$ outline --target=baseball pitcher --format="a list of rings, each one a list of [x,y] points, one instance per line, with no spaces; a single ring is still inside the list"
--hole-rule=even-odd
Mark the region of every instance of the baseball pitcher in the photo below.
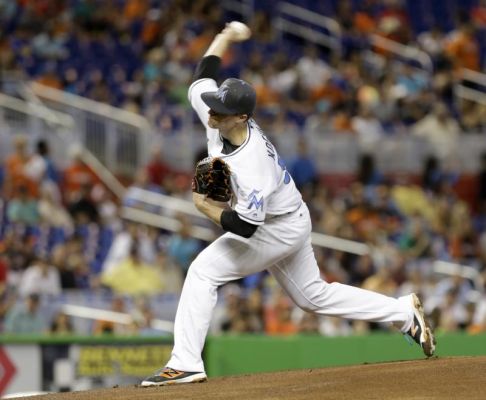
[[[222,56],[231,43],[248,39],[250,30],[242,23],[230,23],[216,36],[198,66],[188,93],[190,101],[206,130],[209,157],[198,164],[193,185],[193,201],[198,210],[224,229],[225,233],[201,252],[190,266],[182,291],[175,321],[174,347],[167,365],[142,382],[142,386],[157,386],[178,383],[200,382],[207,379],[201,354],[216,301],[218,287],[226,283],[266,269],[270,272],[296,304],[304,310],[324,315],[394,324],[405,334],[410,335],[429,357],[435,352],[435,338],[424,317],[422,306],[417,296],[413,294],[396,299],[358,288],[337,283],[328,284],[321,279],[311,243],[311,221],[308,209],[276,149],[252,117],[255,109],[256,95],[251,85],[243,80],[231,78],[226,80],[218,87],[216,81]]]

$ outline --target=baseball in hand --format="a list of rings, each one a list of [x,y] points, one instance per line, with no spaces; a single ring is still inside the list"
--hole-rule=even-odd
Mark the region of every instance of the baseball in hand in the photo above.
[[[251,31],[249,27],[245,24],[241,22],[237,21],[233,21],[226,25],[225,31],[229,31],[234,41],[243,41],[248,39],[251,35]]]

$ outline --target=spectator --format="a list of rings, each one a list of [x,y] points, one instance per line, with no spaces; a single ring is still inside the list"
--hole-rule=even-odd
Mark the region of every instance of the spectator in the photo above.
[[[24,135],[19,135],[14,138],[13,144],[14,148],[14,153],[8,156],[5,162],[5,176],[4,191],[6,198],[9,198],[18,192],[19,187],[23,187],[27,189],[27,193],[34,198],[37,196],[38,190],[36,183],[31,180],[25,173],[24,169],[30,158],[30,156],[27,151],[27,139]]]
[[[82,184],[77,194],[73,196],[72,201],[68,205],[68,210],[76,225],[82,225],[90,223],[97,223],[99,220],[99,215],[97,207],[95,203],[92,199],[90,195],[91,191],[91,186],[87,183]]]
[[[133,241],[130,249],[130,253],[128,257],[109,271],[102,274],[101,282],[105,285],[109,287],[118,294],[144,295],[160,293],[163,288],[163,278],[157,266],[147,264],[142,262],[138,254],[138,241]]]
[[[31,265],[27,267],[21,278],[18,290],[21,296],[28,296],[34,293],[57,296],[61,291],[61,283],[59,273],[56,267],[50,264],[45,258],[37,257]]]
[[[362,150],[371,150],[375,145],[384,135],[383,127],[370,108],[362,107],[358,115],[352,118],[352,129],[356,132],[358,141]]]
[[[82,149],[74,148],[70,150],[72,160],[69,166],[64,171],[63,187],[64,199],[69,204],[78,194],[83,185],[93,188],[99,183],[99,179],[89,166],[85,164],[82,158]]]
[[[38,294],[31,294],[24,300],[24,304],[19,304],[8,311],[5,318],[4,331],[5,333],[18,334],[30,334],[43,333],[46,327],[45,322],[45,318],[40,309],[40,299]]]
[[[54,317],[50,325],[49,332],[52,335],[71,335],[75,333],[71,320],[69,316],[62,312],[58,312]]]
[[[197,254],[200,248],[199,241],[191,236],[192,226],[190,219],[186,216],[180,214],[177,218],[180,224],[178,231],[172,235],[167,242],[167,254],[171,259],[180,269],[185,277],[191,263]]]
[[[450,33],[447,38],[445,51],[450,58],[455,69],[460,72],[462,68],[470,69],[476,71],[480,71],[480,49],[479,44],[475,36],[474,26],[468,22],[463,22],[458,28]]]
[[[93,329],[93,334],[97,335],[112,334],[125,334],[129,332],[129,328],[128,324],[119,323],[112,320],[107,320],[99,319],[94,322]],[[121,297],[115,296],[111,302],[111,311],[120,314],[124,314],[128,316],[124,299]]]
[[[448,156],[454,147],[455,143],[459,136],[459,125],[452,117],[446,105],[442,103],[438,103],[433,106],[432,111],[411,127],[412,134],[425,139],[431,144],[441,157]]]
[[[151,151],[151,157],[146,167],[148,178],[149,183],[162,188],[168,176],[171,172],[167,164],[162,161],[162,153],[161,148],[158,146]]]
[[[297,156],[291,163],[289,167],[289,171],[295,183],[299,190],[303,188],[304,186],[309,185],[313,188],[318,182],[318,178],[317,169],[313,160],[313,159],[309,153],[309,150],[306,142],[303,138],[299,138],[297,150]]]
[[[316,91],[326,84],[331,77],[331,72],[329,66],[319,57],[318,48],[313,45],[308,45],[304,50],[304,54],[298,61],[296,67],[303,87],[311,92]]]
[[[275,298],[271,305],[268,305],[265,311],[265,332],[270,335],[286,335],[298,333],[298,327],[292,320],[291,316],[292,306],[289,298],[284,295],[279,289],[275,295]]]
[[[47,141],[41,140],[37,142],[35,154],[31,156],[24,168],[25,175],[38,184],[48,183],[56,185],[55,189],[60,180],[58,171],[49,155],[49,147]],[[58,192],[56,196],[60,196]]]
[[[15,223],[20,223],[32,226],[39,223],[40,219],[37,201],[30,197],[27,187],[23,186],[17,186],[17,192],[9,202],[7,206],[7,216],[10,222]]]
[[[38,204],[38,211],[41,222],[48,224],[49,226],[61,228],[65,229],[69,231],[73,229],[73,220],[61,202],[55,190],[52,185],[45,185],[40,189],[41,195]]]

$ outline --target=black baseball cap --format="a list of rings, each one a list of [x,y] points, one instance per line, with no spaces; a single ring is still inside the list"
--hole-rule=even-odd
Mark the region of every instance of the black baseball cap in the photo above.
[[[239,115],[243,114],[252,115],[256,104],[256,92],[250,84],[242,80],[234,78],[229,78],[224,81],[216,92],[205,92],[201,94],[202,99],[209,108],[219,114],[228,115]]]

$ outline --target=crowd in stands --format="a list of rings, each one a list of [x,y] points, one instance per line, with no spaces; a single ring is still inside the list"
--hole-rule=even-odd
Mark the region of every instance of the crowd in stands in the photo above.
[[[455,25],[411,24],[412,17],[402,1],[369,0],[365,1],[308,2],[314,5],[333,4],[321,11],[336,18],[343,30],[341,56],[290,38],[281,38],[270,20],[269,10],[259,6],[250,22],[254,39],[234,47],[223,61],[222,76],[238,75],[254,84],[258,95],[258,123],[274,135],[291,129],[322,134],[333,132],[355,135],[365,150],[385,135],[417,135],[437,144],[442,156],[453,150],[446,144],[462,133],[484,131],[486,123],[485,105],[454,99],[452,86],[461,78],[461,67],[480,71],[485,67],[484,40],[486,5],[482,0],[461,11]],[[180,215],[180,232],[172,233],[122,220],[118,214],[122,204],[151,211],[130,194],[137,188],[184,197],[190,193],[161,159],[160,149],[155,149],[149,164],[138,172],[124,199],[115,199],[77,153],[72,155],[71,164],[61,171],[50,157],[48,142],[40,141],[32,151],[23,136],[14,137],[14,151],[2,163],[0,230],[0,319],[4,333],[41,332],[66,333],[76,330],[70,318],[56,310],[48,321],[41,313],[42,299],[61,297],[70,290],[108,293],[111,310],[133,314],[133,325],[124,326],[99,320],[90,327],[92,333],[156,334],[149,321],[161,311],[148,298],[179,292],[190,262],[205,245],[191,236],[191,221]],[[418,185],[398,185],[374,168],[372,158],[365,157],[352,185],[335,192],[322,185],[314,160],[308,158],[304,138],[289,167],[311,210],[315,231],[368,244],[373,250],[365,256],[315,247],[321,275],[329,282],[339,281],[396,296],[413,291],[420,293],[438,331],[486,331],[486,158],[478,177],[479,193],[474,205],[461,200],[454,191],[458,176],[442,167],[436,158],[428,162]],[[2,91],[9,92],[8,79],[33,79],[49,86],[144,114],[162,135],[178,134],[188,110],[186,94],[194,66],[225,19],[222,9],[209,0],[119,0],[0,1],[0,66],[2,73]],[[215,332],[260,332],[270,334],[318,333],[328,335],[347,335],[386,327],[306,314],[294,307],[270,275],[261,273],[223,287],[211,330]],[[412,64],[397,63],[382,49],[374,48],[367,38],[371,32],[422,49],[431,55],[435,67],[432,75]],[[477,272],[479,279],[434,273],[434,259],[467,265]],[[375,50],[373,59],[366,50]]]
[[[52,309],[52,328],[39,307],[41,299],[61,299],[74,290],[101,294],[112,301],[113,310],[136,315],[131,325],[115,324],[109,321],[98,321],[89,327],[93,333],[109,332],[154,334],[148,316],[157,316],[156,298],[162,295],[178,295],[191,261],[206,244],[191,237],[192,223],[186,215],[176,215],[181,227],[177,232],[170,232],[120,219],[119,211],[122,204],[159,214],[161,210],[153,210],[145,204],[135,202],[128,189],[126,199],[114,200],[78,154],[73,154],[72,164],[61,171],[48,159],[49,149],[46,141],[39,141],[36,152],[30,153],[21,135],[15,139],[15,151],[4,162],[0,240],[0,269],[2,305],[0,312],[4,332],[44,332],[50,329],[65,332],[72,324],[67,316]],[[372,156],[364,157],[351,185],[339,190],[330,190],[321,182],[312,159],[304,157],[305,143],[301,141],[301,151],[289,165],[311,211],[314,231],[367,244],[372,250],[366,256],[318,247],[315,251],[322,277],[329,282],[341,282],[396,296],[413,291],[421,294],[437,328],[445,331],[466,330],[477,333],[486,330],[486,298],[484,293],[486,278],[486,155],[478,179],[478,197],[473,205],[461,200],[454,190],[458,177],[442,168],[436,159],[428,160],[418,185],[396,184],[374,166]],[[328,335],[352,334],[386,327],[309,315],[296,308],[267,273],[263,272],[223,287],[211,332],[264,332],[268,334],[316,333]],[[145,184],[163,193],[173,194],[171,172],[167,172],[164,179],[154,171],[166,169],[163,160],[152,158],[140,173]],[[477,276],[464,277],[459,273],[442,275],[434,269],[436,260],[466,265],[477,272]],[[35,169],[39,174],[32,178],[30,165],[34,162],[42,166]],[[47,201],[44,188],[50,188]],[[187,184],[185,195],[191,194]],[[41,212],[48,205],[50,212]]]
[[[258,96],[258,120],[269,131],[283,131],[292,129],[354,134],[365,145],[387,135],[409,134],[427,138],[434,142],[455,137],[462,132],[478,132],[485,128],[486,109],[483,104],[455,98],[453,86],[460,81],[462,67],[480,72],[486,64],[485,1],[447,1],[445,6],[417,5],[414,1],[396,0],[380,0],[313,2],[301,0],[295,3],[334,18],[339,23],[342,33],[339,53],[279,33],[271,20],[274,1],[255,5],[255,12],[249,23],[254,34],[251,40],[233,48],[223,60],[222,77],[238,75],[255,85]],[[0,2],[0,21],[5,28],[0,37],[1,70],[6,81],[11,77],[30,79],[65,91],[141,113],[147,116],[161,134],[170,135],[184,128],[189,108],[186,93],[194,68],[213,36],[231,16],[212,0],[127,0],[115,1],[73,0],[41,1],[20,0]],[[433,74],[413,62],[396,62],[396,57],[370,41],[372,33],[429,53],[433,63]]]

